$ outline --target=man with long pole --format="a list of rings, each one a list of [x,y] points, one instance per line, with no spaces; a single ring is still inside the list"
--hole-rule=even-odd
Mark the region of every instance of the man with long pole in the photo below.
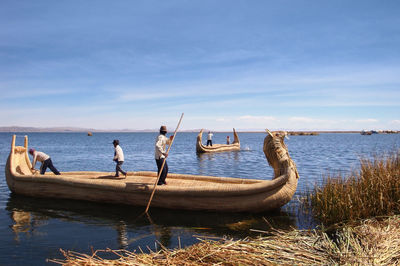
[[[163,125],[163,126],[160,127],[160,133],[157,138],[155,144],[155,160],[157,165],[158,173],[160,177],[157,183],[157,185],[166,185],[166,179],[168,172],[168,165],[166,161],[168,154],[166,150],[166,145],[170,146],[173,136],[171,135],[169,139],[166,136],[167,131],[167,127]],[[162,167],[163,163],[164,165],[163,170]]]
[[[166,159],[170,150],[178,129],[182,120],[184,114],[183,112],[176,128],[173,136],[169,139],[165,136],[167,132],[166,126],[160,126],[160,135],[157,137],[155,145],[155,157],[157,165],[158,170],[158,174],[156,182],[155,182],[153,190],[146,208],[145,213],[147,213],[153,197],[156,189],[157,185],[166,185],[166,178],[168,171],[168,166],[166,163]],[[169,150],[165,151],[166,145],[169,145],[168,149]]]

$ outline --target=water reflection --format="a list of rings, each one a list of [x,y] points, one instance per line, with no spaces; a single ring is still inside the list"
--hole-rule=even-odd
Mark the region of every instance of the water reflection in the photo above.
[[[16,210],[12,212],[11,217],[14,222],[14,223],[11,227],[15,235],[14,239],[18,242],[19,242],[20,238],[20,234],[23,233],[29,236],[29,234],[33,231],[33,227],[31,223],[31,216],[30,212],[26,212]]]
[[[15,208],[9,215],[13,222],[10,226],[14,234],[14,239],[16,242],[20,242],[23,235],[28,238],[35,235],[45,235],[45,232],[40,232],[39,229],[42,226],[47,224],[48,217],[44,217],[39,215],[35,215],[28,211],[19,208]]]
[[[163,246],[161,247],[169,247],[171,243],[172,233],[169,227],[165,226],[157,226],[156,224],[155,229],[155,234],[157,239],[159,239],[159,243]]]
[[[125,222],[123,221],[119,221],[115,227],[118,234],[117,235],[117,241],[119,245],[119,249],[127,249],[129,244],[128,239],[128,235],[127,226]]]
[[[15,235],[15,240],[19,241],[21,233],[30,236],[41,230],[47,234],[47,230],[63,230],[62,225],[58,225],[57,220],[77,222],[89,225],[96,225],[95,230],[101,231],[104,226],[115,231],[115,239],[120,249],[127,249],[133,242],[153,236],[163,247],[174,248],[172,239],[176,240],[182,232],[204,236],[241,238],[259,234],[249,230],[254,229],[268,231],[272,227],[282,229],[288,229],[296,226],[295,218],[282,211],[259,214],[239,213],[224,213],[181,211],[151,208],[148,216],[143,215],[144,208],[128,206],[101,204],[81,201],[67,200],[52,200],[32,198],[11,194],[6,209],[13,222],[10,226]],[[42,227],[50,222],[52,226]]]
[[[214,172],[211,174],[215,175],[222,174],[219,172],[227,169],[225,167],[236,166],[240,159],[240,151],[230,151],[228,152],[204,153],[196,153],[199,170],[199,175],[210,175],[210,172]]]

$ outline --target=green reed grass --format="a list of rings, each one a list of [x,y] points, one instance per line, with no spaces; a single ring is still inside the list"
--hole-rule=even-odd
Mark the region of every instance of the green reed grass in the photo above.
[[[327,226],[339,223],[346,223],[377,216],[387,216],[400,213],[400,151],[388,155],[376,156],[372,159],[360,159],[360,170],[352,172],[349,176],[344,177],[340,175],[334,176],[328,176],[325,178],[322,186],[316,186],[314,190],[307,195],[303,203],[303,208],[310,208],[313,216],[323,224]]]

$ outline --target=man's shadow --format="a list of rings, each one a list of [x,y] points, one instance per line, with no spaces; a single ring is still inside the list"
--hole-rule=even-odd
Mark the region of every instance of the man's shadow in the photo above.
[[[154,184],[152,183],[136,182],[133,180],[129,180],[123,177],[115,177],[112,175],[103,175],[101,176],[100,176],[92,178],[93,179],[99,179],[118,180],[126,180],[125,185],[126,183],[126,188],[129,189],[143,191],[147,191],[151,190],[154,186]]]
[[[92,178],[90,179],[107,179],[118,180],[122,180],[126,178],[124,177],[116,177],[112,175],[102,175],[104,176],[100,176]]]

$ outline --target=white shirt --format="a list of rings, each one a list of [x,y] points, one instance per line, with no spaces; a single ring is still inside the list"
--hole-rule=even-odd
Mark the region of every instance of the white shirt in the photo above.
[[[164,135],[160,134],[156,139],[155,144],[155,159],[158,159],[165,158],[164,153],[166,153],[166,145],[169,145],[171,140]]]
[[[115,153],[114,160],[123,161],[124,161],[124,155],[122,149],[118,144],[115,148]]]
[[[33,157],[32,168],[34,168],[36,164],[37,160],[38,161],[43,163],[46,160],[50,158],[51,157],[46,154],[42,152],[36,151],[33,152]]]
[[[208,140],[212,140],[212,139],[213,134],[212,133],[208,133],[207,141]]]

